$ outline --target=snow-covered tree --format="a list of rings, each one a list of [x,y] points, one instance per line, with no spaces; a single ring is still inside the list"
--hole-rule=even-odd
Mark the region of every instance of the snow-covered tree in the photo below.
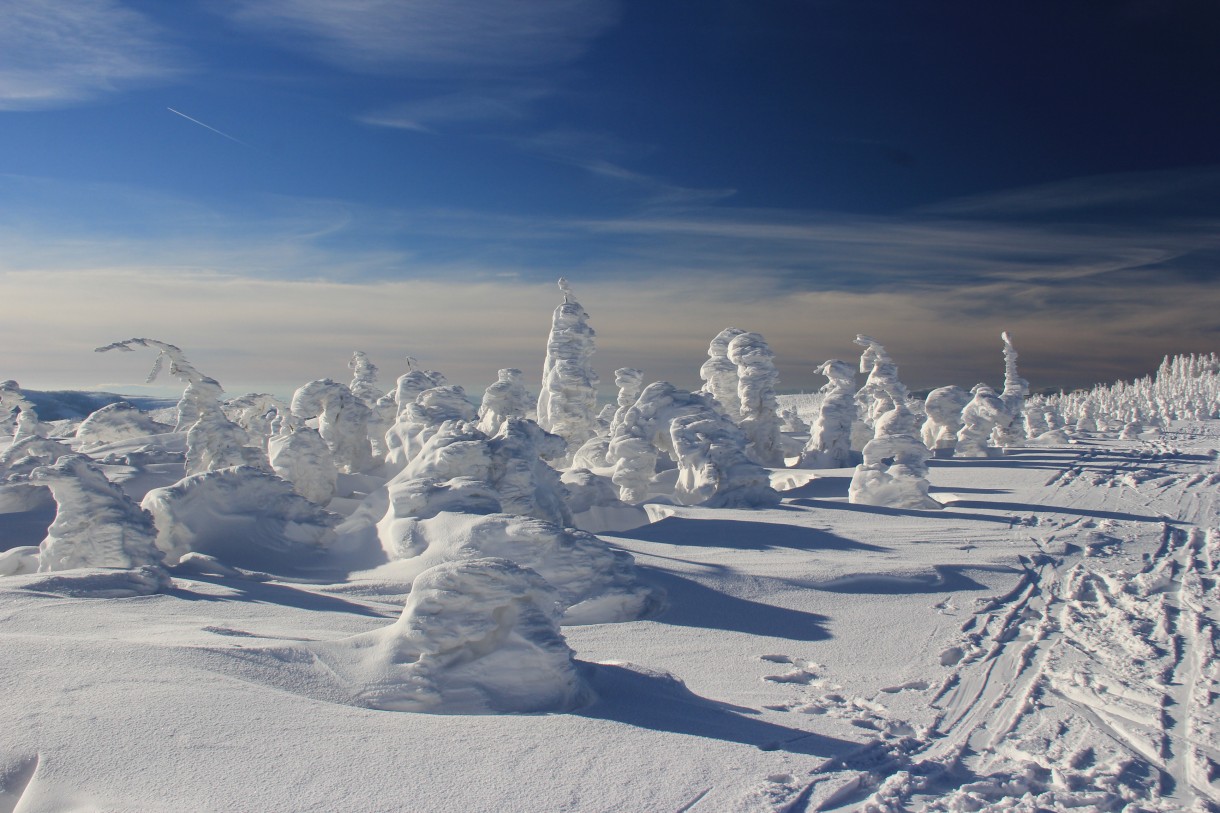
[[[356,350],[353,354],[348,364],[349,368],[353,371],[353,377],[348,390],[371,409],[385,393],[377,384],[378,369],[363,351]]]
[[[595,331],[588,323],[589,315],[575,298],[566,279],[560,278],[559,285],[565,299],[554,312],[542,377],[542,385],[537,404],[537,423],[547,431],[565,438],[569,453],[573,453],[597,432],[596,407],[598,378],[591,367],[591,358],[595,350]]]
[[[387,475],[393,476],[399,472],[419,454],[424,445],[440,428],[446,421],[474,422],[478,419],[475,408],[467,399],[464,389],[457,385],[445,385],[425,389],[417,395],[414,401],[401,405],[398,418],[386,435],[387,451],[384,470]]]
[[[746,331],[734,337],[728,345],[728,357],[737,367],[739,404],[741,419],[739,424],[749,439],[747,454],[760,465],[782,467],[784,463],[784,445],[775,390],[778,380],[778,374],[773,361],[774,355],[761,334]]]
[[[96,348],[94,352],[107,352],[111,350],[126,352],[135,352],[135,345],[159,351],[145,383],[154,382],[168,359],[169,373],[187,385],[178,404],[178,417],[175,432],[185,432],[198,419],[201,411],[211,409],[213,405],[218,405],[223,395],[223,389],[215,379],[201,373],[188,361],[180,348],[175,345],[153,339],[143,338],[132,338]]]
[[[856,458],[851,447],[851,433],[859,412],[855,397],[855,373],[852,365],[840,360],[833,359],[825,362],[816,369],[830,380],[821,390],[824,395],[819,411],[819,416],[811,429],[810,438],[801,457],[800,466],[804,468],[844,468],[852,465]]]
[[[708,360],[704,362],[700,369],[700,377],[704,382],[701,391],[711,395],[721,410],[734,422],[741,421],[741,408],[738,392],[738,365],[729,358],[728,349],[731,341],[747,331],[734,327],[727,327],[711,340],[708,351]]]
[[[330,447],[317,431],[289,414],[281,414],[276,423],[276,432],[268,439],[268,456],[271,467],[280,477],[291,483],[294,491],[317,505],[326,506],[336,494],[338,470]]]
[[[934,452],[945,450],[950,456],[957,446],[957,435],[963,426],[962,411],[971,399],[971,394],[958,386],[947,386],[932,390],[927,396],[924,407],[926,419],[922,427],[921,433],[924,444]]]
[[[1012,420],[1002,427],[998,426],[993,441],[997,446],[1018,446],[1026,439],[1024,420],[1025,399],[1029,394],[1029,383],[1019,375],[1017,364],[1018,355],[1007,332],[1003,332],[1001,336],[1004,344],[1005,372],[1005,381],[1003,390],[999,397],[1004,404]]]
[[[12,438],[14,442],[27,437],[45,437],[48,429],[39,419],[35,407],[21,391],[18,382],[11,380],[0,382],[0,416],[10,416],[7,418],[14,421],[14,430]]]
[[[39,571],[44,572],[86,567],[97,567],[131,569],[143,567],[161,569],[164,554],[155,546],[156,530],[151,516],[136,504],[83,455],[67,455],[59,458],[55,464],[35,469],[30,475],[30,482],[47,486],[51,490],[57,505],[56,517],[48,529],[39,554]]]
[[[866,444],[863,450],[863,462],[855,470],[849,489],[850,503],[910,509],[940,509],[942,505],[929,496],[929,483],[927,479],[927,462],[933,454],[920,440],[918,419],[907,406],[905,400],[897,400],[894,408],[877,418],[874,438]]]
[[[987,457],[990,453],[990,439],[995,428],[1012,419],[1005,405],[992,388],[980,383],[972,389],[973,398],[964,408],[962,412],[963,427],[958,431],[955,457]]]
[[[497,381],[485,390],[479,410],[479,428],[486,434],[495,434],[507,419],[513,417],[525,417],[530,406],[530,395],[522,381],[523,372],[516,368],[499,369]]]
[[[368,433],[369,408],[344,385],[329,379],[321,379],[304,384],[293,395],[291,409],[292,415],[302,421],[317,418],[319,433],[330,449],[340,471],[348,473],[365,472],[374,465]]]

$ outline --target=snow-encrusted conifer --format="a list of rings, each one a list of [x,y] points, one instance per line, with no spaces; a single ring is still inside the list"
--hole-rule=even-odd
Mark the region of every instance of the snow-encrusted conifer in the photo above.
[[[317,505],[326,506],[337,492],[337,468],[329,446],[316,430],[295,419],[289,414],[281,414],[276,423],[276,432],[268,439],[268,456],[270,464],[275,473],[292,484],[293,490]]]
[[[841,360],[831,359],[818,366],[817,371],[828,378],[828,382],[822,389],[823,397],[818,418],[811,429],[810,438],[802,455],[800,465],[804,468],[844,468],[852,465],[855,459],[851,446],[851,433],[859,412],[855,397],[855,374],[853,366]]]
[[[927,464],[933,453],[920,441],[918,419],[907,406],[904,399],[895,398],[895,407],[877,419],[874,438],[866,444],[863,450],[863,463],[855,469],[849,489],[850,503],[910,509],[940,509],[942,505],[928,495]]]
[[[67,455],[59,458],[54,465],[35,469],[30,475],[30,482],[47,486],[57,502],[57,516],[48,529],[39,554],[39,572],[87,567],[134,569],[142,567],[161,569],[163,554],[155,546],[156,530],[151,516],[137,505],[83,455]]]
[[[782,467],[784,463],[784,445],[775,390],[779,375],[773,361],[774,355],[761,334],[746,332],[734,337],[728,347],[728,359],[737,365],[739,402],[741,419],[739,423],[749,440],[748,455],[760,465]]]
[[[921,431],[923,443],[934,453],[940,451],[951,455],[957,444],[957,435],[963,426],[962,411],[971,399],[971,394],[958,386],[948,386],[931,390],[925,401],[925,414],[926,418]]]
[[[1001,336],[1004,344],[1005,372],[1004,388],[1000,396],[1012,420],[1002,427],[997,426],[996,435],[993,442],[1000,446],[1018,446],[1026,439],[1024,421],[1024,412],[1025,400],[1029,393],[1029,383],[1018,374],[1017,360],[1018,355],[1007,332],[1003,332]]]
[[[973,398],[962,410],[963,427],[958,431],[955,457],[987,457],[991,453],[989,444],[994,428],[1012,420],[1003,401],[999,398],[991,387],[981,383],[972,388]]]
[[[125,352],[134,352],[134,345],[159,350],[153,366],[145,383],[153,383],[163,368],[165,361],[169,360],[169,373],[187,385],[178,404],[178,417],[175,431],[180,432],[186,431],[199,418],[200,412],[220,402],[223,390],[218,381],[199,372],[187,359],[179,347],[159,340],[144,338],[132,338],[96,348],[95,352],[118,350]]]
[[[513,417],[525,417],[530,405],[530,396],[522,380],[523,372],[516,368],[499,369],[497,381],[485,390],[478,413],[480,430],[489,435],[495,434],[507,419]]]
[[[559,286],[564,296],[564,302],[556,308],[548,340],[540,393],[537,404],[537,423],[547,431],[565,438],[569,453],[573,453],[597,432],[596,409],[598,378],[591,367],[591,358],[595,350],[595,331],[588,323],[589,315],[575,298],[566,279],[560,277]]]
[[[46,426],[40,422],[35,407],[21,391],[18,382],[11,380],[0,382],[0,415],[15,416],[12,440],[15,442],[27,437],[45,437],[48,431]]]
[[[367,471],[374,463],[368,434],[369,408],[344,385],[329,379],[321,379],[304,384],[293,395],[291,409],[293,416],[303,421],[317,417],[319,433],[329,446],[340,471],[354,473]]]
[[[898,379],[896,365],[883,346],[876,339],[860,333],[853,342],[865,348],[860,357],[859,371],[868,375],[866,382],[856,395],[857,402],[860,406],[869,426],[873,427],[879,418],[893,409],[897,403],[906,401],[907,391]]]
[[[353,377],[349,387],[350,392],[371,409],[385,393],[377,385],[377,379],[378,369],[363,351],[356,350],[353,354],[348,365],[353,372]]]
[[[710,341],[708,352],[709,359],[700,367],[700,376],[704,383],[700,391],[710,394],[726,415],[735,422],[741,421],[741,407],[738,392],[738,365],[728,358],[728,350],[730,343],[738,336],[747,331],[735,327],[730,327],[723,330]]]
[[[386,434],[387,451],[384,470],[388,476],[393,476],[402,470],[420,452],[424,445],[446,421],[473,422],[477,420],[476,408],[469,402],[462,387],[457,385],[444,385],[426,389],[419,393],[413,402],[404,404],[400,408],[398,419]]]
[[[572,469],[589,469],[602,468],[610,465],[608,458],[610,440],[625,413],[635,402],[643,387],[643,372],[635,368],[620,368],[615,371],[615,382],[618,389],[616,408],[607,404],[607,409],[614,409],[605,429],[582,445],[572,458]]]

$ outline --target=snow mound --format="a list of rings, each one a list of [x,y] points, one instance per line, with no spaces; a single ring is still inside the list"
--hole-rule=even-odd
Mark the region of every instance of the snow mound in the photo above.
[[[173,582],[165,569],[159,566],[143,566],[130,569],[119,569],[87,567],[53,574],[22,572],[28,575],[14,577],[11,586],[32,592],[76,598],[110,599],[152,595],[173,587]],[[0,575],[3,575],[3,559],[0,557]]]
[[[559,630],[560,607],[555,591],[538,573],[502,558],[482,558],[440,564],[418,574],[399,621],[389,627],[327,646],[336,672],[367,676],[357,696],[361,705],[386,710],[456,714],[563,712],[577,708],[589,700],[589,692],[577,670],[573,654]]]
[[[190,551],[210,555],[233,567],[284,574],[305,571],[318,566],[340,517],[323,509],[294,492],[290,483],[261,469],[243,466],[206,472],[184,478],[173,486],[150,490],[141,504],[154,518],[157,529],[157,546],[166,553],[169,563],[174,564]]]
[[[396,514],[404,505],[392,498],[390,509],[377,527],[380,542],[392,560],[405,560],[391,564],[395,576],[412,582],[425,571],[441,563],[494,557],[508,559],[537,572],[554,587],[564,610],[564,624],[608,623],[635,619],[653,612],[660,605],[660,597],[652,588],[640,582],[631,555],[613,548],[596,536],[576,529],[566,529],[536,518],[499,513],[483,515],[442,511],[427,519]]]
[[[77,429],[75,437],[79,446],[83,448],[95,447],[111,443],[165,433],[171,431],[172,427],[154,421],[145,414],[127,402],[120,401],[103,407],[87,416]]]

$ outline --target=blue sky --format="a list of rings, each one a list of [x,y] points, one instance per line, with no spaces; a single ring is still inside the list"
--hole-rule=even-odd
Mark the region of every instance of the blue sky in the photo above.
[[[503,366],[520,366],[536,379],[559,274],[571,279],[599,334],[598,370],[608,383],[618,365],[693,387],[708,340],[728,324],[763,332],[775,347],[787,388],[819,387],[812,368],[828,357],[852,357],[857,331],[883,339],[912,387],[1000,379],[1000,330],[1012,331],[1034,387],[1083,384],[1148,373],[1164,353],[1215,350],[1220,332],[1220,14],[1213,2],[898,3],[870,0],[542,1],[106,0],[0,0],[0,280],[5,377],[29,387],[118,385],[139,382],[146,361],[91,355],[92,347],[139,334],[173,342],[234,393],[257,387],[281,392],[318,376],[343,377],[351,350],[369,351],[391,384],[408,354],[477,391]]]

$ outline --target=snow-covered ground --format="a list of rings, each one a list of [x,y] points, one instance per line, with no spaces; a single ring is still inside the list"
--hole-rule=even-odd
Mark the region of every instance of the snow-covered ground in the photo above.
[[[110,810],[441,811],[1194,810],[1220,805],[1220,731],[1217,727],[1220,548],[1220,420],[1180,420],[1140,440],[1081,434],[1071,445],[1016,448],[999,457],[933,460],[927,477],[943,511],[907,510],[848,503],[852,470],[772,470],[783,503],[755,510],[652,504],[645,526],[598,536],[636,559],[634,579],[666,596],[644,619],[554,627],[544,582],[509,563],[494,565],[496,584],[530,602],[496,611],[497,630],[471,632],[428,612],[428,602],[446,602],[446,585],[470,576],[451,565],[414,598],[388,565],[350,560],[347,572],[252,574],[194,554],[167,568],[172,586],[158,585],[152,571],[77,569],[0,577],[0,811]],[[457,636],[463,652],[478,652],[494,634],[510,655],[473,673],[460,658],[443,665],[467,683],[518,687],[511,672],[526,661],[549,671],[538,692],[566,709],[553,713],[436,714],[378,708],[362,691],[413,666],[415,653]],[[182,478],[183,460],[138,455],[145,437],[88,450],[135,501]],[[0,512],[0,549],[40,544],[55,513],[55,503],[24,498]],[[417,669],[402,679],[427,688],[441,679]],[[565,672],[564,638],[575,656],[575,675]],[[500,607],[501,595],[488,587],[477,600]],[[281,540],[292,533],[262,526],[259,532]],[[216,518],[239,529],[246,514]]]

